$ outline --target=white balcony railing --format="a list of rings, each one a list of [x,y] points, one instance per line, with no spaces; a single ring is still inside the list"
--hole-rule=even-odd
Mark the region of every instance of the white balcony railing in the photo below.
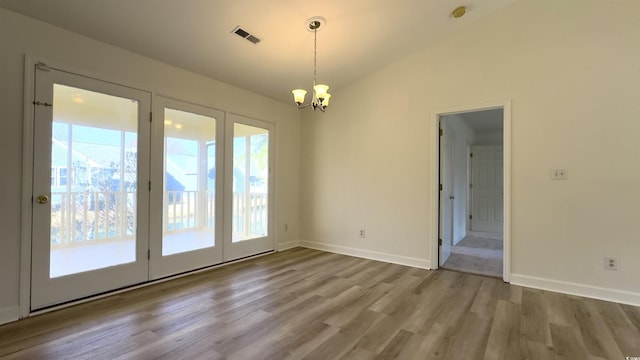
[[[108,240],[123,240],[135,238],[136,212],[136,192],[128,191],[110,191],[100,192],[89,191],[85,192],[53,192],[51,198],[51,243],[53,247],[85,244]],[[164,194],[163,232],[168,234],[215,228],[215,196],[214,192],[184,191],[169,191]],[[266,193],[251,193],[237,192],[233,194],[232,226],[234,237],[248,237],[265,236],[268,231],[268,197]]]

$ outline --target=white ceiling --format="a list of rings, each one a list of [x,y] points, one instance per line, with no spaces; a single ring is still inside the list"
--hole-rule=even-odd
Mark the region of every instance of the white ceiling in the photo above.
[[[292,101],[290,90],[294,88],[310,88],[313,70],[313,33],[305,29],[305,21],[314,16],[323,16],[328,22],[318,33],[318,81],[330,85],[332,92],[404,56],[426,47],[450,33],[500,9],[517,0],[463,0],[459,2],[448,0],[327,0],[321,1],[285,0],[0,0],[0,6],[173,65],[282,101]],[[238,25],[262,40],[259,44],[253,44],[230,32]],[[467,5],[467,15],[455,20],[450,12],[459,5]]]
[[[482,133],[502,131],[503,129],[503,108],[496,109],[477,111],[456,114],[459,116],[477,133]]]

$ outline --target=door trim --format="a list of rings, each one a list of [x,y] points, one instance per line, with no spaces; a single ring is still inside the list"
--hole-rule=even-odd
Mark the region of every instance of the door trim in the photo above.
[[[506,100],[436,109],[430,112],[431,142],[431,154],[430,158],[431,186],[431,225],[430,243],[431,255],[430,261],[432,269],[439,269],[439,252],[438,241],[440,217],[438,200],[439,194],[439,148],[439,139],[440,117],[452,114],[503,108],[503,144],[504,148],[503,159],[503,181],[504,190],[503,209],[504,213],[503,234],[503,281],[509,282],[511,275],[510,251],[511,239],[511,146],[512,142],[511,127],[511,98]]]
[[[33,158],[34,110],[33,106],[35,86],[35,62],[29,56],[25,56],[24,61],[24,92],[23,129],[22,170],[21,219],[20,260],[19,305],[19,318],[27,317],[30,313],[31,282],[31,259],[32,215],[31,211],[32,201],[33,165]],[[23,184],[29,184],[27,187]]]

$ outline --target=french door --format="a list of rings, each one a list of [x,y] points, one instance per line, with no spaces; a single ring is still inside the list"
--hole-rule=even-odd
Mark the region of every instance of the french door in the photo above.
[[[34,125],[32,259],[31,310],[142,282],[148,279],[148,207],[149,193],[145,185],[149,182],[148,164],[150,132],[149,121],[151,95],[146,92],[72,74],[39,65],[36,70],[35,80]]]
[[[271,168],[274,161],[273,140],[274,129],[272,124],[257,120],[229,114],[229,124],[226,128],[226,138],[231,140],[226,143],[226,153],[231,155],[225,157],[225,208],[226,222],[225,240],[223,255],[225,262],[252,255],[274,250],[274,238],[272,232],[273,196],[273,182],[271,174]]]
[[[31,311],[152,280],[273,250],[273,180],[271,169],[274,159],[273,143],[274,129],[272,124],[155,95],[152,113],[151,93],[38,65],[35,71],[31,280]]]
[[[153,279],[216,264],[222,262],[223,233],[222,186],[223,163],[221,154],[224,147],[224,113],[217,110],[156,96],[154,104],[154,115],[152,149],[152,165],[151,205],[152,213],[150,274]]]

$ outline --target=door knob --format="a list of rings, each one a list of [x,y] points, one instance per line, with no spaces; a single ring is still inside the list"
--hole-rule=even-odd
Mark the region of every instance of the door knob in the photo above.
[[[452,200],[456,198],[452,195],[449,195],[449,199]]]
[[[38,197],[37,195],[36,201],[40,204],[47,204],[49,200],[49,197],[46,195],[39,195]]]

